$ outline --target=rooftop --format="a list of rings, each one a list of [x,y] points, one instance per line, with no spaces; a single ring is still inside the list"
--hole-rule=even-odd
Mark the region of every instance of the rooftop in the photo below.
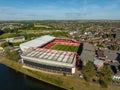
[[[97,51],[96,49],[96,54],[98,58],[100,58],[105,57],[104,52],[103,50],[98,49]]]
[[[104,62],[101,60],[97,58],[94,58],[94,63],[96,66],[101,65],[103,65]]]
[[[92,45],[89,43],[84,43],[83,46],[83,50],[81,54],[81,59],[85,65],[88,61],[92,61],[92,63],[95,55],[95,51],[93,45]]]
[[[34,62],[38,61],[36,62],[38,63],[51,64],[57,66],[55,65],[60,66],[64,66],[73,67],[74,66],[74,62],[75,56],[76,54],[72,52],[60,51],[48,49],[40,48],[30,48],[26,51],[28,52],[23,53],[22,56],[24,59],[28,59],[33,61]]]
[[[117,52],[118,51],[105,50],[104,51],[104,55],[107,56],[108,59],[112,60],[116,60],[120,61],[120,52],[119,51]]]
[[[24,43],[20,44],[20,46],[29,47],[40,47],[51,41],[55,39],[55,37],[48,35],[44,35],[46,36],[42,36],[38,38]]]

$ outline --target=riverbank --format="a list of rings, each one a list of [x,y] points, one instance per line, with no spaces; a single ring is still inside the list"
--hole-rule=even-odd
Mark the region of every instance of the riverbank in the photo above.
[[[47,73],[47,74],[43,72],[34,71],[23,68],[22,69],[22,64],[20,64],[11,60],[5,59],[7,58],[0,57],[0,63],[1,63],[15,70],[23,73],[27,75],[35,78],[42,81],[49,83],[53,85],[58,86],[62,88],[64,88],[70,90],[90,90],[97,89],[95,90],[100,90],[104,89],[100,87],[99,84],[93,83],[89,82],[91,83],[89,83],[81,79],[77,78],[73,76],[69,76],[57,75]],[[106,89],[104,90],[120,90],[120,87],[110,86]]]

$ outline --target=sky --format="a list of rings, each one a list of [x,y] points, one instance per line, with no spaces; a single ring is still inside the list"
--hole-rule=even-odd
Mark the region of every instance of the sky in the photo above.
[[[99,20],[105,19],[110,20],[120,20],[120,0],[0,0],[0,20],[92,20],[90,19]]]

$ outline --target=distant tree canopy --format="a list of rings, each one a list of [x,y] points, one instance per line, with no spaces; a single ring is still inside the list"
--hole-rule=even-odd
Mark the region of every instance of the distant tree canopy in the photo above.
[[[7,58],[14,61],[17,61],[19,56],[17,52],[13,50],[8,49],[10,48],[5,48],[5,53],[4,51],[6,58]]]
[[[107,87],[107,85],[110,84],[108,83],[112,81],[112,77],[114,74],[112,70],[107,66],[104,66],[99,72],[100,83],[102,87]]]
[[[13,43],[9,42],[3,42],[5,43],[1,43],[0,47],[3,47],[4,48],[8,46],[13,46]]]
[[[83,68],[82,72],[85,77],[86,80],[89,81],[90,81],[92,77],[96,75],[94,64],[92,62],[88,62]]]

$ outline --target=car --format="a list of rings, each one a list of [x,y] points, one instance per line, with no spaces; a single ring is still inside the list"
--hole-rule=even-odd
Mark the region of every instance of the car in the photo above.
[[[84,79],[84,76],[81,74],[78,76],[83,79]]]

